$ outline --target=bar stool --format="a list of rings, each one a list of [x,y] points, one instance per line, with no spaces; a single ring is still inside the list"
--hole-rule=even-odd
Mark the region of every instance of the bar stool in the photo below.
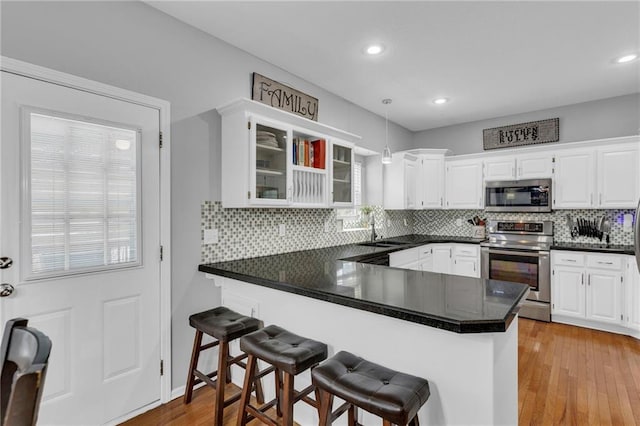
[[[327,345],[323,343],[299,336],[275,325],[270,325],[262,329],[244,336],[240,340],[240,349],[247,353],[248,357],[242,396],[238,414],[238,425],[244,426],[249,421],[256,418],[267,424],[278,424],[277,420],[270,417],[264,412],[275,405],[278,417],[282,417],[282,425],[289,426],[293,425],[293,405],[300,399],[318,409],[318,402],[307,395],[316,390],[312,384],[300,392],[294,389],[294,377],[319,363],[327,358]],[[250,389],[253,383],[270,372],[275,372],[276,396],[273,400],[259,407],[255,407],[250,404]],[[271,366],[258,373],[256,366],[258,358]]]
[[[363,359],[343,350],[311,371],[312,380],[320,396],[319,425],[328,426],[348,409],[348,425],[357,426],[357,407],[383,418],[383,426],[390,426],[391,424],[415,426],[419,425],[417,413],[420,408],[427,400],[430,394],[428,380],[395,371]],[[346,401],[335,411],[331,412],[334,395]]]
[[[196,331],[186,387],[183,402],[189,404],[192,398],[193,387],[198,384],[204,382],[216,390],[216,397],[214,413],[214,425],[222,426],[224,408],[240,399],[241,393],[235,395],[225,400],[224,390],[225,384],[231,381],[231,365],[235,364],[246,369],[246,364],[243,360],[248,356],[244,353],[232,358],[229,353],[229,343],[238,338],[259,329],[261,325],[260,320],[240,314],[225,307],[217,307],[210,310],[194,314],[189,317],[189,323]],[[217,370],[207,374],[197,370],[200,352],[217,346],[219,347]],[[260,381],[256,381],[255,386],[256,398],[261,404],[264,400],[262,388]],[[203,333],[217,339],[202,346]],[[216,381],[212,380],[216,376]]]

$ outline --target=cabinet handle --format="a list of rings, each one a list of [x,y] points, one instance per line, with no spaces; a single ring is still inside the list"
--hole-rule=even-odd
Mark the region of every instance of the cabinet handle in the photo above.
[[[562,259],[562,261],[571,262],[577,262],[577,260],[573,259]]]
[[[613,262],[609,262],[600,261],[596,262],[599,264],[612,265],[613,265]]]
[[[591,276],[589,273],[588,278],[588,284],[590,287]]]
[[[441,197],[440,202],[441,208],[443,205],[443,197]]]
[[[584,285],[584,274],[581,274],[581,285]]]

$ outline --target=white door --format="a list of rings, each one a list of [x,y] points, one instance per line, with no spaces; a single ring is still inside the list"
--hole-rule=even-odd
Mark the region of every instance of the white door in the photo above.
[[[616,146],[599,149],[597,158],[598,170],[598,195],[597,206],[601,208],[632,208],[637,205],[637,201],[640,195],[639,170],[639,154],[636,145],[630,145]]]
[[[620,324],[623,320],[621,316],[621,310],[622,274],[615,272],[588,270],[587,281],[587,293],[586,298],[587,302],[586,311],[586,317],[589,319],[615,324]]]
[[[443,172],[444,162],[444,156],[439,156],[437,157],[425,157],[422,161],[422,171],[420,183],[423,187],[422,192],[423,203],[422,208],[428,209],[443,208],[443,192],[444,170]]]
[[[516,173],[517,179],[526,179],[549,178],[553,177],[553,158],[552,153],[541,153],[519,156],[517,158],[517,168]]]
[[[446,186],[446,200],[447,208],[452,209],[474,209],[483,207],[482,195],[483,187],[483,180],[482,162],[477,160],[447,161],[445,182]]]
[[[417,209],[418,207],[416,202],[417,200],[417,187],[418,171],[417,169],[418,165],[417,161],[405,159],[404,162],[404,185],[406,193],[405,194],[405,209]]]
[[[458,256],[454,258],[454,263],[452,269],[452,274],[455,275],[465,276],[472,277],[479,277],[478,270],[478,260],[474,257],[470,257]]]
[[[484,180],[512,180],[516,178],[516,166],[515,168],[516,161],[514,157],[497,157],[484,160]]]
[[[555,314],[580,318],[585,318],[585,289],[584,285],[585,277],[584,270],[580,268],[576,268],[556,266],[554,271],[553,280],[553,298],[552,313]]]
[[[442,245],[436,244],[432,246],[433,272],[440,273],[449,274],[451,271],[452,245]]]
[[[76,424],[89,425],[105,423],[160,399],[160,359],[159,116],[158,110],[13,74],[2,72],[2,128],[1,153],[0,256],[13,258],[13,267],[0,271],[2,283],[12,284],[15,289],[10,296],[0,298],[0,321],[21,316],[50,337],[53,343],[39,418],[39,424],[71,425]]]
[[[593,151],[589,150],[571,150],[558,153],[556,157],[556,166],[554,184],[554,193],[553,195],[555,208],[587,208],[594,205],[595,167],[595,156]]]

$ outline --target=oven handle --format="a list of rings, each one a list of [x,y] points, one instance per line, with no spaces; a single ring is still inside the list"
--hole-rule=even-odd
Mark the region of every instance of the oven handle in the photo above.
[[[501,254],[519,256],[538,257],[542,257],[549,256],[549,251],[528,252],[530,251],[506,250],[497,250],[489,248],[484,250],[490,254]]]

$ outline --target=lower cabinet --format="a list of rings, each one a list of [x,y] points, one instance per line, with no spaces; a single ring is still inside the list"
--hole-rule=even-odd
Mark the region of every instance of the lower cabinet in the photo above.
[[[389,256],[389,265],[392,267],[433,272],[447,274],[474,277],[480,277],[480,257],[479,246],[472,244],[453,243],[449,244],[433,243],[392,253]]]
[[[625,316],[627,327],[635,333],[636,337],[640,337],[640,274],[635,257],[631,256],[628,256],[627,267],[627,287],[626,297],[627,303]]]
[[[625,302],[625,293],[629,292],[624,279],[629,256],[562,251],[552,251],[551,255],[552,267],[552,321],[561,322],[619,332],[623,332],[626,325],[625,313],[632,315],[628,311],[629,307]]]

